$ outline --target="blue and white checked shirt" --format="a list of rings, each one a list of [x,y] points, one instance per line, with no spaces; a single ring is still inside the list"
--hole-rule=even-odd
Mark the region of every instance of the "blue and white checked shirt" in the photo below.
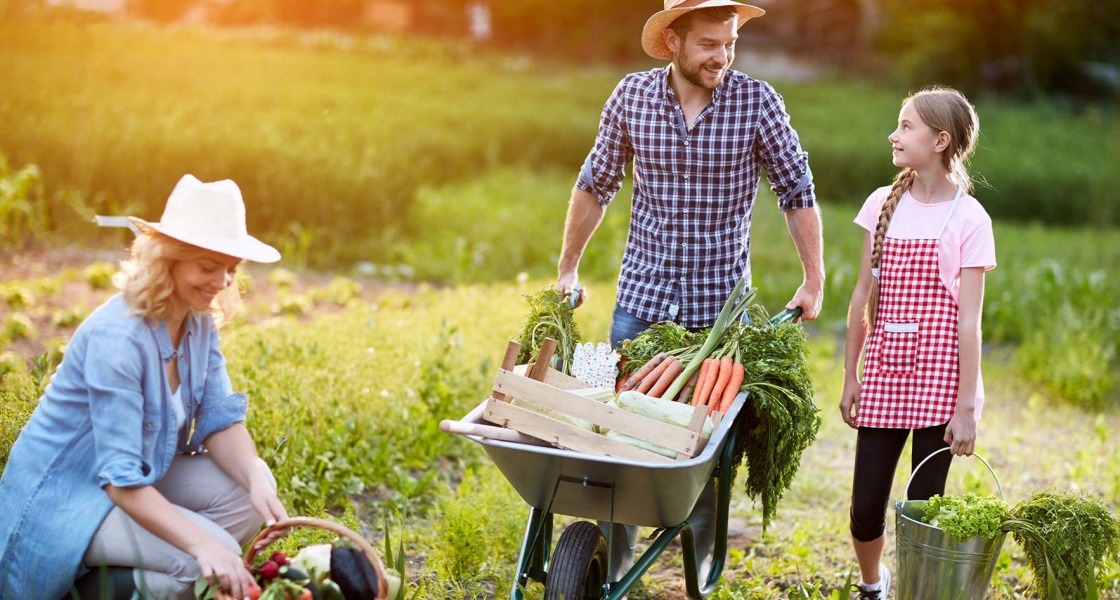
[[[690,131],[668,80],[669,66],[626,76],[615,89],[603,110],[597,139],[579,174],[577,187],[594,195],[603,206],[609,204],[619,189],[629,162],[634,161],[634,189],[629,233],[620,273],[617,301],[622,308],[644,321],[656,322],[673,320],[690,329],[711,326],[740,276],[750,276],[750,223],[762,168],[766,169],[781,211],[815,206],[814,189],[807,157],[785,110],[783,98],[767,83],[730,69]]]

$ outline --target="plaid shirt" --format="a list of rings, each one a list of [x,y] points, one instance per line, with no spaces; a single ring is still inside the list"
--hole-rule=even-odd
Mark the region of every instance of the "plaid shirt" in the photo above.
[[[689,328],[710,327],[740,276],[750,277],[750,223],[762,167],[766,169],[781,211],[815,206],[814,191],[808,160],[791,125],[781,97],[769,84],[730,69],[689,131],[682,112],[668,81],[669,66],[626,76],[615,89],[603,110],[596,142],[580,172],[577,187],[594,195],[603,206],[609,204],[619,189],[629,162],[634,162],[634,189],[629,233],[620,271],[617,301],[622,308],[644,321],[655,322],[674,320]]]

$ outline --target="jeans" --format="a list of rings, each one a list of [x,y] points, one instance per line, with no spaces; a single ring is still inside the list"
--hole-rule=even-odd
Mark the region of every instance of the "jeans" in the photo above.
[[[702,491],[688,519],[694,528],[698,567],[698,575],[702,580],[707,574],[706,562],[710,557],[714,544],[714,520],[716,512],[716,491],[713,482],[709,480]],[[609,582],[618,581],[632,565],[637,536],[637,526],[616,524],[600,521],[598,525],[605,535],[611,533]],[[609,339],[614,348],[619,349],[624,340],[632,339],[653,324],[635,317],[616,304],[612,314]]]

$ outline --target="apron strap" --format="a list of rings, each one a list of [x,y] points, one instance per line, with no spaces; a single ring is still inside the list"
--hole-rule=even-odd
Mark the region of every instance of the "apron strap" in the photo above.
[[[941,224],[936,237],[939,240],[942,236],[946,227],[958,204],[963,192],[963,188],[959,187],[958,186],[956,194],[949,209],[946,214]]]

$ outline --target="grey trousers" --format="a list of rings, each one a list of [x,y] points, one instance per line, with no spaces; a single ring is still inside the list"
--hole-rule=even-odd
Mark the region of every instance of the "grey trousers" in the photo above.
[[[235,553],[240,554],[242,548],[263,525],[263,519],[252,506],[248,491],[232,480],[206,454],[178,456],[162,479],[153,486],[173,504],[181,513]],[[90,569],[104,565],[134,567],[134,581],[143,598],[169,599],[193,599],[193,584],[200,574],[197,563],[193,557],[141,527],[119,507],[113,507],[93,537],[83,559],[83,564]]]

